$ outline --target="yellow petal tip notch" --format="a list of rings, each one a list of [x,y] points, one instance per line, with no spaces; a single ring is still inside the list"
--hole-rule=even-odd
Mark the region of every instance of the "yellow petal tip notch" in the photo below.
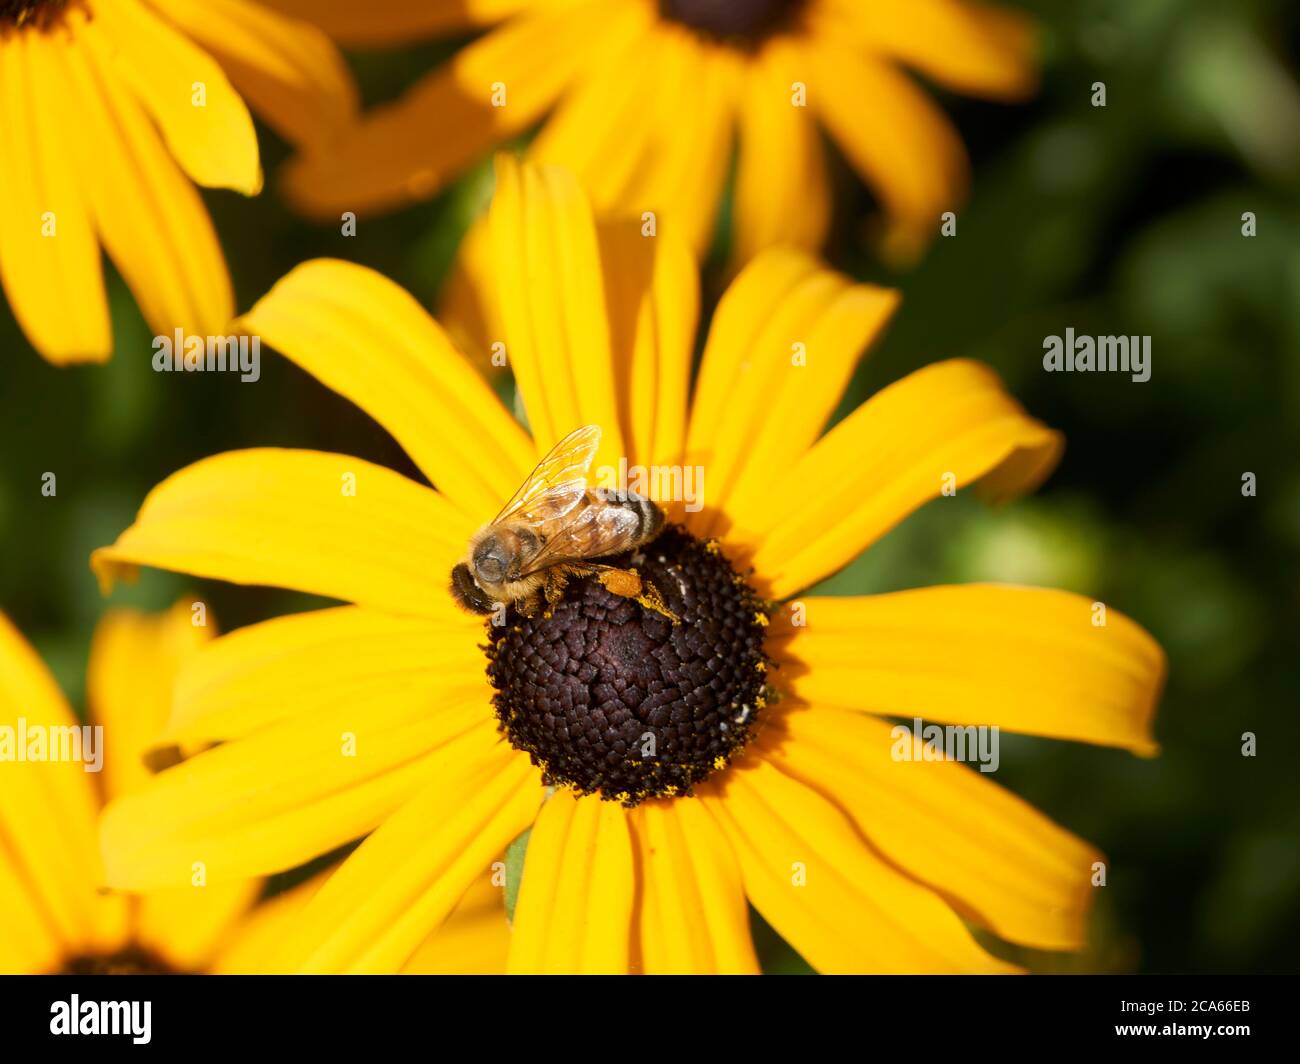
[[[111,593],[116,582],[120,580],[131,585],[138,581],[139,569],[137,565],[117,560],[112,555],[112,548],[101,548],[91,553],[90,566],[96,577],[101,595],[107,596]]]

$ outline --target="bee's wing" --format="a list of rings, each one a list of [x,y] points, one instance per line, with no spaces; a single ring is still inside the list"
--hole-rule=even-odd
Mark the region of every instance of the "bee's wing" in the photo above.
[[[585,494],[587,486],[586,474],[593,460],[601,438],[601,429],[595,425],[588,425],[575,430],[556,444],[531,473],[512,499],[508,502],[492,523],[500,523],[508,519],[532,525],[557,520],[574,509]]]
[[[637,513],[624,507],[607,504],[600,500],[589,500],[587,505],[569,516],[548,537],[520,574],[521,578],[563,562],[579,562],[620,553],[636,545],[640,538],[641,520]]]

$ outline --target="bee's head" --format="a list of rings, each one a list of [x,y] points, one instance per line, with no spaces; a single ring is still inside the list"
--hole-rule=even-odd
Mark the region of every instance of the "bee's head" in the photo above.
[[[471,612],[479,614],[492,614],[497,603],[481,589],[475,580],[467,564],[461,562],[451,570],[450,590],[453,597],[459,605]]]

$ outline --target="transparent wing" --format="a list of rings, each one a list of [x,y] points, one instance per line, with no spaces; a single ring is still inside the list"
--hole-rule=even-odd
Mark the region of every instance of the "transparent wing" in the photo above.
[[[575,430],[556,444],[531,473],[520,488],[492,522],[499,523],[507,519],[533,524],[557,520],[574,509],[586,493],[587,485],[586,474],[593,460],[601,438],[601,429],[595,425],[588,425]]]
[[[558,529],[552,532],[520,574],[521,578],[562,562],[579,562],[613,555],[629,549],[637,544],[641,526],[640,515],[624,507],[610,504],[590,494],[582,507],[569,515]]]

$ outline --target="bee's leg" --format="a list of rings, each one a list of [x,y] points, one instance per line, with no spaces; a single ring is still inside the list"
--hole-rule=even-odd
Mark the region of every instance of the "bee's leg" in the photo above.
[[[562,599],[567,585],[568,575],[557,567],[548,571],[547,578],[543,587],[548,613],[554,609]]]
[[[536,592],[534,591],[516,600],[514,604],[519,613],[526,619],[530,620],[537,616],[539,609],[539,600]]]
[[[606,590],[621,597],[637,599],[642,593],[643,584],[638,573],[634,570],[627,570],[610,567],[600,569],[598,573],[598,580]]]
[[[680,619],[669,610],[660,592],[651,584],[642,580],[637,571],[610,568],[600,571],[598,578],[603,586],[612,593],[620,596],[634,599],[643,607],[660,614],[675,623],[680,623]]]
[[[652,584],[648,582],[643,582],[643,592],[637,599],[638,603],[645,608],[660,614],[668,619],[674,624],[681,624],[681,619],[668,608],[659,590]]]

